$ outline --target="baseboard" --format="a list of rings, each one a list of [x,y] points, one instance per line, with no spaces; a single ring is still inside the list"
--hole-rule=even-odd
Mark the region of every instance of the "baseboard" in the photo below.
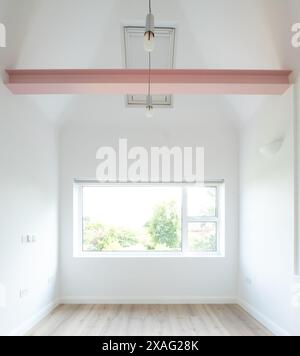
[[[145,304],[174,304],[172,305],[179,304],[236,304],[236,298],[232,297],[88,297],[82,296],[80,297],[64,297],[60,300],[60,304],[101,304],[111,305],[118,304]]]
[[[58,305],[65,304],[76,304],[80,305],[85,304],[97,304],[101,305],[104,304],[108,305],[121,304],[143,304],[141,305],[150,304],[169,304],[173,305],[192,304],[237,304],[268,329],[276,336],[290,336],[290,334],[279,326],[269,318],[252,306],[243,300],[232,297],[88,297],[82,296],[80,297],[64,297],[57,301],[51,303],[39,311],[32,317],[27,320],[9,334],[9,336],[21,336],[25,335],[33,328],[44,318],[48,316]]]
[[[25,335],[32,329],[43,319],[49,315],[60,303],[56,301],[49,304],[40,310],[31,317],[24,322],[18,327],[11,332],[10,331],[9,336],[23,336]]]
[[[238,305],[251,315],[254,318],[258,321],[265,327],[269,330],[276,336],[292,336],[287,331],[283,329],[272,320],[259,311],[255,308],[243,300],[239,299],[238,301]]]

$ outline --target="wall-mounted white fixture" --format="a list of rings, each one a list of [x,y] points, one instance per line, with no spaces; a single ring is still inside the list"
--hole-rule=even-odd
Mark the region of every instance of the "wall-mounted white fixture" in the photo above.
[[[152,9],[151,0],[149,0],[149,12],[146,18],[146,22],[144,38],[144,48],[146,52],[151,52],[154,50],[155,46],[155,21],[154,16],[152,13]]]
[[[24,298],[28,297],[29,293],[29,290],[27,289],[21,289],[19,293],[19,295],[20,299],[24,299]]]
[[[267,158],[271,158],[275,156],[281,149],[284,141],[284,138],[279,138],[263,146],[259,149],[259,151],[263,156]]]
[[[37,242],[37,238],[36,235],[25,235],[21,237],[21,240],[23,244],[37,243],[35,242]]]

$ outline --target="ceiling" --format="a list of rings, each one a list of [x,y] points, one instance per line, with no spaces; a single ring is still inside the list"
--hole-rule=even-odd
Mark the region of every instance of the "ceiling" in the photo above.
[[[0,21],[6,25],[8,48],[0,50],[0,67],[2,71],[6,68],[42,69],[49,68],[124,68],[124,59],[123,26],[143,26],[147,10],[147,0],[0,0]],[[297,56],[291,51],[289,38],[291,25],[295,20],[295,10],[300,15],[299,0],[153,0],[153,9],[156,19],[156,25],[176,27],[175,68],[253,69],[291,69],[298,65]],[[113,106],[114,112],[127,113],[133,110],[129,115],[137,116],[142,114],[141,109],[126,109],[123,96],[94,98],[63,96],[28,97],[41,111],[47,117],[54,122],[60,124],[74,116],[75,109],[79,106],[83,108],[93,102],[94,116],[103,117],[103,111]],[[240,124],[251,117],[264,98],[260,97],[224,97],[215,99],[221,112],[227,113],[235,123]],[[200,97],[175,98],[173,112],[182,112],[187,105],[201,114],[200,103],[211,102],[212,98]],[[0,98],[7,94],[6,89],[2,86],[0,90]],[[165,109],[160,115],[169,115]]]

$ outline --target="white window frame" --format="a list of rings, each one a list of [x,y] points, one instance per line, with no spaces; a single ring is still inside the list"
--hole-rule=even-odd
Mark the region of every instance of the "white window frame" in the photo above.
[[[74,222],[73,226],[74,232],[73,254],[75,258],[123,257],[132,257],[136,258],[145,257],[188,257],[225,258],[225,186],[224,181],[219,181],[205,182],[204,187],[212,187],[217,189],[216,198],[216,217],[189,217],[187,214],[187,188],[196,186],[195,184],[181,183],[102,183],[91,181],[76,180],[74,183],[73,206],[74,204]],[[160,186],[177,187],[182,189],[182,203],[181,226],[181,251],[162,252],[160,251],[130,252],[126,251],[106,252],[101,251],[97,252],[87,252],[83,250],[83,187],[115,187],[123,187],[155,187]],[[188,224],[194,222],[198,223],[213,222],[217,223],[217,252],[190,252],[188,241]]]

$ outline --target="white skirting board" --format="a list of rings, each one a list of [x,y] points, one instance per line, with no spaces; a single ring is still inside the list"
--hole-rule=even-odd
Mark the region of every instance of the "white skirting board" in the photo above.
[[[244,301],[239,299],[237,302],[238,305],[247,312],[255,319],[260,322],[263,326],[269,330],[276,336],[292,336],[287,331],[283,329],[269,318],[255,308]]]
[[[138,304],[144,305],[146,304],[155,305],[159,304],[164,305],[169,305],[200,304],[236,304],[236,298],[232,297],[65,297],[60,300],[60,304],[76,304],[80,305],[89,304],[101,305],[106,304],[106,305],[125,304],[131,305]]]
[[[32,329],[41,321],[51,313],[60,303],[57,301],[49,304],[45,307],[40,310],[34,315],[21,324],[21,325],[10,332],[8,336],[23,336],[25,335]]]

